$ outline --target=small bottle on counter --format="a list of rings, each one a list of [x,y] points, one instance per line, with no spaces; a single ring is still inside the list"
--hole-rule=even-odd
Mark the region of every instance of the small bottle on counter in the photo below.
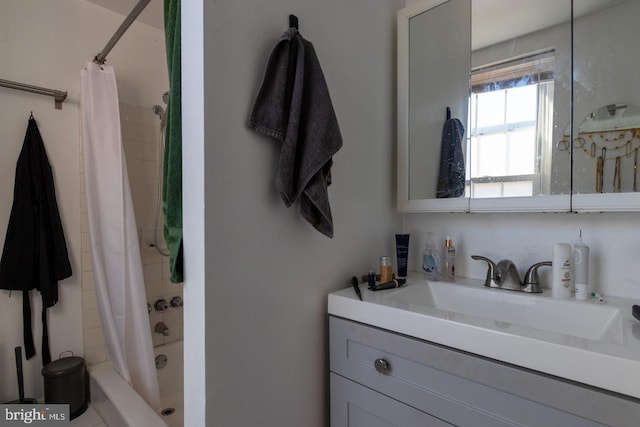
[[[376,282],[376,274],[374,269],[370,269],[367,277],[368,283],[368,285],[370,288],[375,286]]]
[[[384,283],[388,282],[392,280],[392,261],[390,256],[380,256],[380,283]]]
[[[442,275],[444,280],[453,281],[455,274],[455,260],[456,250],[451,238],[447,235],[443,249],[442,258]]]

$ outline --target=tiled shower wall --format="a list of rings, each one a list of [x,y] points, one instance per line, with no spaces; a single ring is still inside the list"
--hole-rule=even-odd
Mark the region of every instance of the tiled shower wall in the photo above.
[[[154,307],[157,300],[164,299],[168,304],[176,296],[182,298],[182,285],[169,283],[168,258],[161,255],[154,246],[154,227],[159,193],[160,135],[160,119],[152,110],[152,106],[143,107],[126,104],[120,104],[122,136],[139,237],[147,301],[153,307],[149,317],[154,346],[160,345],[181,339],[183,334],[182,308],[169,307],[165,312],[156,311]],[[85,359],[89,365],[108,360],[108,355],[98,314],[91,259],[87,219],[86,196],[84,189],[84,177],[82,177],[82,269],[84,341]],[[153,331],[154,327],[159,322],[163,322],[168,326],[170,335],[164,336]],[[158,222],[159,229],[157,234],[160,247],[164,249],[164,241],[162,237],[162,218],[161,213]],[[85,173],[82,166],[81,173]]]

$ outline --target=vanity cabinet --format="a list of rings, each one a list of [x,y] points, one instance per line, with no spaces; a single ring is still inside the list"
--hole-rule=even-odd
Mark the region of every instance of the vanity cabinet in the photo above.
[[[330,373],[331,393],[331,426],[370,427],[393,427],[397,426],[408,427],[442,427],[451,425],[412,407],[334,373]]]
[[[512,426],[626,426],[637,425],[640,418],[640,404],[637,400],[492,360],[330,315],[330,363],[331,427],[422,426],[444,426],[448,425],[481,427]],[[572,363],[568,360],[558,363]]]

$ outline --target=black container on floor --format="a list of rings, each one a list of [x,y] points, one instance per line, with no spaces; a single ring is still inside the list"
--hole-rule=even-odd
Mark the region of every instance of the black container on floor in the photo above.
[[[42,374],[44,378],[44,383],[45,403],[58,404],[70,404],[70,418],[73,419],[82,414],[88,408],[87,395],[86,372],[84,358],[73,356],[58,359],[49,363],[42,368]]]

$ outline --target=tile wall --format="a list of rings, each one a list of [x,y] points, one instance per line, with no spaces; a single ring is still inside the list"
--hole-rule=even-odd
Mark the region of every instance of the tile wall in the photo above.
[[[152,111],[152,107],[142,107],[126,104],[120,104],[121,125],[128,172],[139,236],[147,300],[153,309],[149,315],[151,332],[154,346],[160,345],[181,339],[183,335],[182,307],[171,307],[170,302],[175,297],[182,297],[182,285],[173,284],[169,282],[168,258],[161,255],[154,246],[154,226],[156,222],[156,212],[159,189],[159,180],[160,118]],[[84,341],[85,359],[88,365],[108,360],[108,355],[97,309],[96,296],[92,268],[87,220],[86,195],[84,189],[84,178],[82,178],[82,269]],[[157,322],[163,322],[168,326],[170,335],[164,336],[152,331]],[[163,312],[155,310],[154,305],[159,299],[163,299],[169,304],[169,308]],[[162,216],[158,220],[159,229],[157,235],[159,246],[164,247],[162,235]],[[85,173],[82,165],[80,173]]]

